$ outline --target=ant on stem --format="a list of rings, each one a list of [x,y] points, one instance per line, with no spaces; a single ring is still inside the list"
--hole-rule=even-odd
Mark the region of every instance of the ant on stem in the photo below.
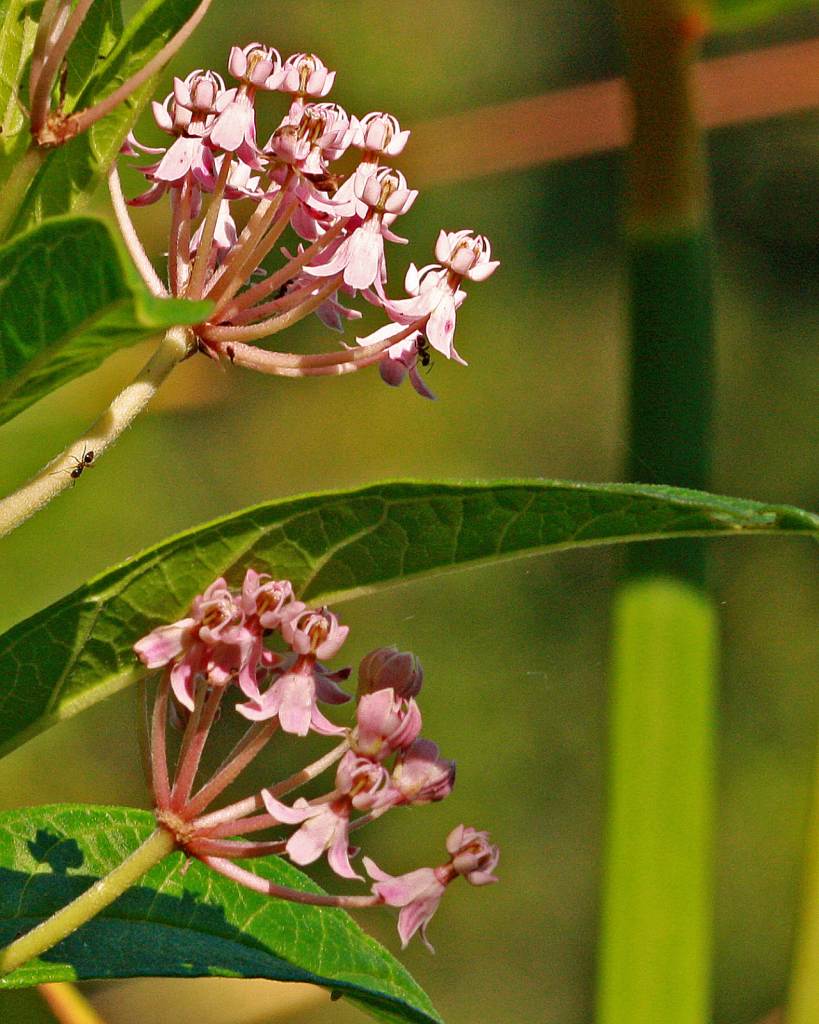
[[[84,444],[82,458],[72,454],[70,457],[74,460],[75,464],[74,468],[70,470],[66,470],[69,474],[74,482],[80,477],[85,469],[93,464],[95,456],[95,451],[87,449],[87,444]]]

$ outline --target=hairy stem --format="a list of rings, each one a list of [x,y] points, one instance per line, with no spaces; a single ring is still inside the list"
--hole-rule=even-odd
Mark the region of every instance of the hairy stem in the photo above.
[[[114,400],[106,411],[88,431],[73,442],[55,459],[24,485],[0,502],[0,537],[11,531],[45,505],[73,482],[72,473],[87,453],[93,452],[94,460],[113,443],[142,410],[177,364],[192,351],[190,331],[183,327],[174,327],[168,331],[160,346],[133,381]]]

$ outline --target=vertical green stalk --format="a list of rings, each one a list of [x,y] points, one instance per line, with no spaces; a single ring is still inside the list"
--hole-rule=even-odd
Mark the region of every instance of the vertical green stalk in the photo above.
[[[788,1024],[814,1024],[819,1018],[819,761],[814,768],[812,804],[806,840],[800,903],[784,1021]]]
[[[711,887],[711,841],[714,724],[713,699],[718,631],[713,603],[704,591],[704,553],[697,541],[637,545],[629,551],[629,576],[615,600],[610,701],[609,801],[604,871],[598,989],[598,1024],[707,1024],[710,1009]],[[713,350],[712,277],[703,140],[694,118],[693,69],[698,50],[696,14],[685,0],[619,0],[633,115],[633,131],[624,214],[631,325],[629,477],[637,481],[706,488],[709,464]]]

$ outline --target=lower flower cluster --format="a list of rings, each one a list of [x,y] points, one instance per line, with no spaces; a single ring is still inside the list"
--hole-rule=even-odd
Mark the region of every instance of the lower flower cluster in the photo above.
[[[416,700],[423,677],[416,657],[388,646],[369,653],[359,665],[354,726],[335,725],[318,709],[318,703],[341,704],[353,698],[340,687],[351,675],[349,667],[331,673],[320,660],[336,656],[349,632],[327,608],[311,609],[295,596],[292,585],[248,569],[240,590],[231,589],[221,577],[192,601],[188,617],[157,628],[135,644],[134,650],[147,669],[163,670],[150,716],[147,745],[151,789],[158,823],[173,834],[178,847],[228,877],[257,891],[297,902],[352,908],[384,904],[400,908],[398,927],[404,947],[417,930],[431,950],[424,931],[450,882],[460,875],[473,885],[493,883],[499,852],[485,833],[460,824],[446,839],[447,863],[391,877],[365,855],[361,863],[373,882],[369,894],[356,896],[307,893],[272,884],[235,863],[235,859],[281,854],[303,867],[326,855],[329,866],[342,878],[365,881],[352,862],[360,854],[350,835],[393,808],[440,801],[453,790],[456,763],[440,756],[437,744],[421,737],[422,717]],[[228,806],[208,811],[211,804],[257,756],[277,731],[303,737],[312,731],[341,740],[330,752],[288,777]],[[211,778],[196,788],[204,748],[220,716],[222,699],[232,686],[242,695],[234,709],[252,724]],[[335,784],[322,796],[285,803],[283,798],[335,766]],[[169,723],[183,732],[173,773],[169,765],[167,735]],[[271,829],[275,838],[252,842],[240,837]]]

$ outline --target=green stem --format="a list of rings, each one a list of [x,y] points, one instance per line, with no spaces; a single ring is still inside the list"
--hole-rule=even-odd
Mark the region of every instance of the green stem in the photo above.
[[[165,829],[157,828],[132,854],[108,875],[55,914],[6,947],[0,955],[0,977],[5,976],[52,947],[99,913],[139,880],[146,872],[174,850],[176,845],[175,837]]]
[[[800,904],[785,1013],[783,1024],[814,1024],[819,1018],[819,906],[819,759],[814,770],[814,787],[808,831],[806,841]]]
[[[0,537],[17,527],[73,482],[71,472],[88,452],[92,453],[95,460],[110,446],[141,411],[175,367],[192,352],[190,331],[184,327],[174,327],[168,331],[159,347],[134,380],[115,399],[93,426],[35,476],[16,491],[0,501]]]
[[[609,810],[605,856],[598,990],[598,1024],[704,1024],[709,1019],[711,926],[711,809],[713,801],[714,697],[718,632],[715,604],[704,592],[705,566],[702,543],[692,541],[628,546],[629,579],[621,588],[615,603],[610,710]],[[698,49],[697,22],[690,0],[619,0],[633,117],[633,132],[624,216],[630,298],[631,360],[629,443],[631,480],[705,489],[708,481],[712,398],[713,332],[712,279],[704,145],[694,114],[693,71]]]
[[[14,167],[9,177],[2,185],[2,203],[0,203],[0,242],[5,241],[12,227],[30,187],[45,159],[47,152],[32,139],[28,147]]]

